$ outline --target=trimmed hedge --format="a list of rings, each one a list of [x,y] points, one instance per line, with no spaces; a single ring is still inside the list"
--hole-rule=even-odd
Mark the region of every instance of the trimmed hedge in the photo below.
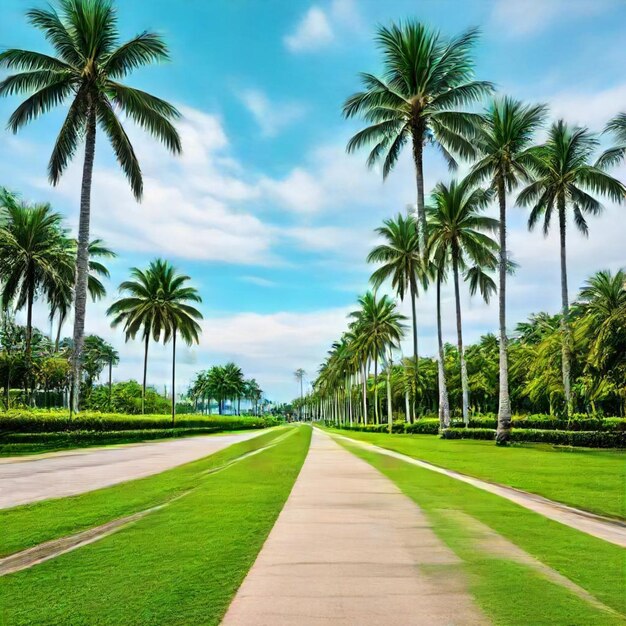
[[[569,420],[538,414],[540,415],[515,416],[511,419],[513,428],[528,429],[582,431],[626,432],[626,419],[614,417],[604,418],[591,418],[584,414],[576,414]],[[495,429],[497,425],[497,417],[480,417],[469,420],[468,428],[482,428]]]
[[[118,414],[82,413],[70,420],[66,412],[25,411],[10,411],[0,415],[0,435],[7,433],[41,433],[87,431],[108,432],[123,431],[172,430],[170,415],[152,415],[138,416]],[[278,419],[271,417],[262,417],[254,418],[235,416],[192,416],[187,415],[176,420],[175,429],[185,428],[189,429],[208,428],[214,431],[264,428],[278,424]]]
[[[509,441],[516,442],[523,442],[546,443],[556,445],[564,445],[578,447],[611,448],[626,448],[626,432],[552,430],[542,429],[512,429]],[[465,439],[494,440],[496,431],[492,429],[480,428],[448,428],[441,434],[444,439]]]

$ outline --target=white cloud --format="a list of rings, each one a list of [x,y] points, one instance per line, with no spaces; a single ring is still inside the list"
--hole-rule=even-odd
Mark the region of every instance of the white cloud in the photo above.
[[[556,20],[578,18],[597,14],[616,4],[616,0],[497,0],[493,6],[491,20],[495,31],[511,36],[522,37],[534,35],[548,29]]]
[[[254,89],[248,89],[239,94],[240,98],[245,106],[252,115],[259,127],[264,137],[274,137],[284,128],[301,119],[305,112],[305,108],[300,104],[295,102],[279,103],[271,102],[262,91]]]
[[[279,285],[275,281],[260,277],[252,275],[246,275],[239,278],[242,282],[246,282],[257,286],[264,287],[275,287]]]
[[[318,5],[314,5],[309,8],[295,28],[293,32],[285,36],[283,40],[287,48],[292,52],[307,52],[319,50],[329,45],[337,39],[337,31],[356,30],[362,30],[362,21],[355,0],[333,0],[329,5],[323,8]]]
[[[583,92],[579,90],[570,90],[558,92],[547,98],[553,118],[563,118],[570,123],[588,126],[597,131],[601,131],[608,120],[624,109],[624,104],[626,100],[626,82],[606,89]]]
[[[333,41],[335,36],[326,14],[322,9],[317,6],[313,6],[307,12],[291,34],[285,36],[284,41],[287,48],[293,52],[298,52],[315,50],[323,47]]]

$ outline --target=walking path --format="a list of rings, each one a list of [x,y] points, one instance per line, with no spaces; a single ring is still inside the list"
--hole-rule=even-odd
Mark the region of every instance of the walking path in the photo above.
[[[166,441],[126,445],[118,447],[70,451],[27,460],[22,457],[4,459],[0,466],[0,509],[51,498],[65,497],[162,472],[179,465],[210,455],[236,443],[258,436],[267,431],[261,429],[233,434],[189,437]]]
[[[607,518],[554,501],[548,499],[541,496],[499,484],[492,483],[432,464],[400,453],[365,442],[340,435],[333,434],[333,436],[344,439],[352,444],[368,449],[373,449],[378,453],[398,459],[406,462],[456,479],[488,492],[498,495],[523,507],[558,522],[585,533],[612,543],[622,547],[626,547],[626,523]]]
[[[239,590],[224,619],[223,626],[302,626],[330,624],[337,626],[400,625],[469,626],[489,623],[466,590],[459,559],[437,538],[420,509],[389,480],[364,461],[344,449],[325,433],[314,429],[309,453],[288,500],[258,557]]]

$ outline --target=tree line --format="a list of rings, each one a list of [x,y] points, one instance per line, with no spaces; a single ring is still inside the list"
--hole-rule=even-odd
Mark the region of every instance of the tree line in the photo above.
[[[576,330],[592,332],[594,315],[587,316],[588,325],[581,324],[570,306],[567,277],[566,226],[570,219],[579,231],[588,235],[587,217],[602,213],[601,197],[621,204],[626,197],[626,186],[607,171],[626,156],[626,113],[620,113],[606,124],[605,133],[616,141],[614,147],[600,153],[598,135],[560,119],[548,124],[548,107],[543,104],[527,104],[506,96],[493,98],[494,84],[474,77],[473,51],[479,35],[475,28],[450,39],[414,20],[377,29],[376,42],[382,56],[382,74],[361,73],[363,89],[347,99],[342,110],[346,118],[360,118],[368,125],[352,137],[346,146],[349,153],[369,146],[368,167],[381,166],[384,179],[393,170],[405,145],[411,145],[417,194],[414,216],[389,218],[377,231],[384,242],[371,251],[367,261],[378,264],[371,281],[375,289],[387,282],[401,300],[411,300],[413,364],[406,367],[406,413],[410,420],[425,408],[416,316],[420,291],[436,288],[437,346],[437,409],[443,429],[449,424],[452,400],[467,424],[471,402],[468,365],[463,336],[460,284],[466,282],[471,294],[478,293],[487,301],[497,293],[499,306],[498,351],[498,443],[509,440],[513,396],[518,397],[524,386],[511,390],[514,347],[506,333],[506,278],[516,269],[506,247],[507,200],[517,190],[516,205],[529,208],[529,230],[541,223],[545,235],[555,221],[559,232],[562,309],[551,337],[560,349],[558,390],[551,384],[550,410],[569,415],[593,392],[581,393],[581,385],[590,384],[596,391],[602,387],[621,398],[618,406],[623,413],[624,378],[610,379],[615,372],[623,372],[623,363],[597,368],[604,356],[599,345],[594,365],[575,362]],[[378,365],[382,359],[387,365],[388,416],[392,415],[391,373],[392,353],[403,337],[405,319],[389,296],[378,296],[375,290],[359,299],[360,309],[351,314],[349,329],[334,345],[313,387],[320,403],[336,407],[340,396],[352,398],[352,387],[357,374],[362,382],[362,420],[368,421],[368,376],[373,364],[373,418],[379,419]],[[457,332],[456,358],[459,375],[458,386],[445,362],[451,351],[444,345],[441,322],[441,287],[452,278]],[[438,182],[427,199],[422,165],[426,147],[435,147],[454,172],[460,158],[471,165],[467,177]],[[617,289],[618,301],[613,303],[607,324],[618,333],[617,345],[623,336],[623,271],[614,275],[604,272],[590,278],[591,283],[607,282]],[[498,220],[483,214],[493,201],[499,206]],[[482,113],[460,109],[478,104],[491,97]],[[537,143],[538,131],[547,130],[545,141]]]

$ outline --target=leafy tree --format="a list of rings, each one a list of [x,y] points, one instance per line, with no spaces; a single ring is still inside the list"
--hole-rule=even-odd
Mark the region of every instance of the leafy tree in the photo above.
[[[428,248],[438,267],[442,266],[449,257],[452,268],[456,307],[457,336],[461,373],[463,418],[466,424],[469,419],[469,387],[463,346],[462,325],[459,285],[459,276],[462,271],[469,284],[472,296],[478,290],[486,301],[495,290],[495,285],[486,272],[495,269],[497,262],[495,255],[499,245],[486,233],[498,229],[498,221],[480,214],[493,197],[491,191],[473,187],[471,180],[465,179],[458,182],[454,180],[448,185],[439,182],[432,195],[433,205],[428,209],[429,221],[429,235]]]
[[[423,154],[424,145],[435,145],[453,169],[457,164],[451,153],[457,153],[463,158],[474,158],[475,150],[471,139],[476,118],[474,114],[458,112],[457,107],[475,102],[492,91],[492,83],[473,80],[473,65],[472,52],[478,37],[478,30],[471,29],[450,40],[418,22],[410,20],[403,23],[379,28],[375,39],[383,58],[383,73],[382,78],[365,72],[360,75],[364,90],[348,97],[343,108],[344,117],[360,117],[370,125],[353,136],[347,147],[349,153],[368,145],[373,146],[367,161],[369,167],[381,161],[384,179],[395,165],[404,146],[410,140],[412,145],[417,191],[417,210],[422,245],[426,234],[426,217],[424,199]]]
[[[553,213],[558,215],[560,251],[562,316],[562,376],[566,410],[570,413],[574,410],[571,389],[571,337],[567,273],[566,246],[566,219],[568,208],[572,213],[575,225],[585,235],[589,234],[585,215],[599,215],[604,207],[592,194],[599,194],[619,203],[626,199],[626,189],[623,184],[605,172],[601,167],[590,163],[591,156],[598,146],[598,139],[585,128],[569,127],[562,119],[552,125],[546,142],[532,151],[532,166],[537,178],[523,189],[517,199],[518,204],[531,208],[528,225],[531,230],[543,216],[543,234],[549,233]]]
[[[134,149],[116,113],[121,111],[176,153],[181,151],[180,139],[171,121],[179,115],[172,105],[143,91],[126,86],[119,82],[136,68],[166,60],[169,54],[161,36],[146,31],[120,46],[116,12],[109,0],[61,0],[59,13],[53,8],[28,10],[27,17],[32,26],[42,32],[53,48],[55,56],[19,49],[10,49],[0,54],[0,67],[19,71],[0,82],[0,95],[30,94],[9,118],[9,128],[14,132],[54,107],[71,100],[66,117],[54,146],[48,168],[49,178],[55,185],[76,153],[81,142],[85,142],[76,267],[73,377],[75,388],[79,386],[87,291],[87,278],[89,270],[89,233],[91,189],[97,126],[106,135],[137,199],[141,199],[143,188],[142,174]],[[74,409],[78,408],[78,394],[74,394]]]
[[[488,181],[497,195],[499,207],[499,359],[499,392],[497,442],[503,444],[508,441],[511,421],[511,406],[509,388],[506,324],[506,278],[509,261],[506,244],[506,197],[519,183],[530,179],[529,167],[529,149],[537,130],[543,122],[547,112],[545,105],[526,105],[509,97],[492,102],[477,128],[474,140],[478,150],[479,158],[472,168],[469,179],[480,183]]]

